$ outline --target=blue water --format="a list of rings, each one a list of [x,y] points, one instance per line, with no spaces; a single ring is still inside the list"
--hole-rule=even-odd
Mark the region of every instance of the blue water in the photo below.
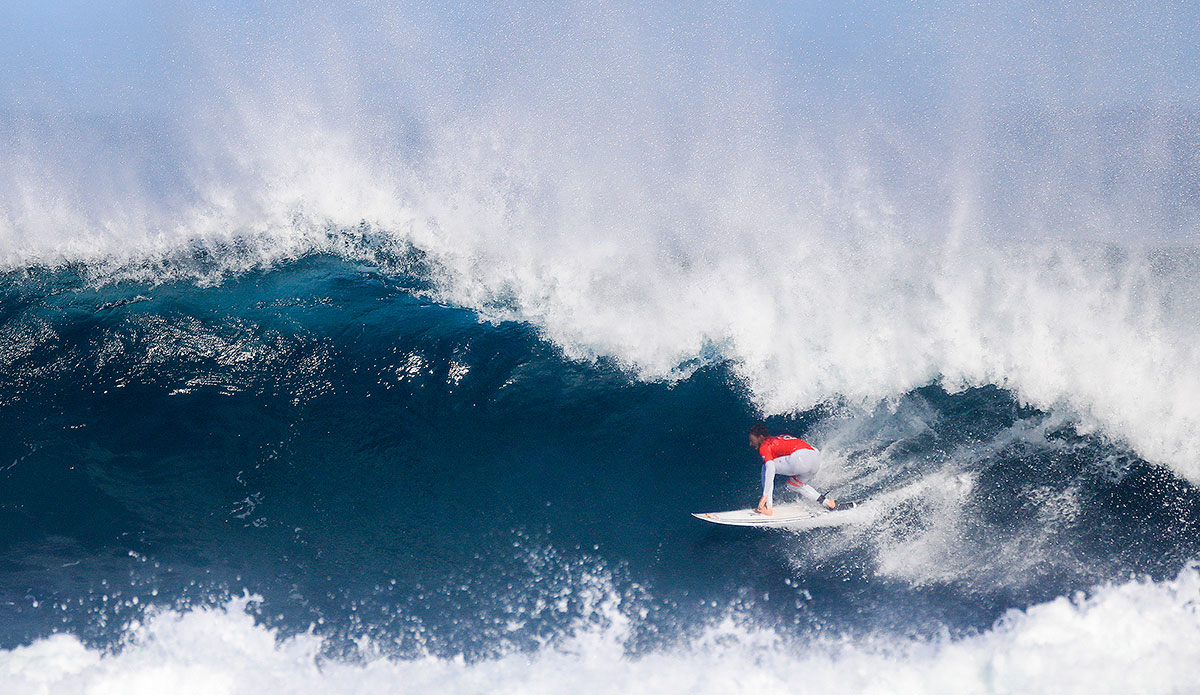
[[[168,693],[791,692],[1200,692],[1200,187],[1199,14],[1178,6],[1020,3],[546,4],[279,3],[266,8],[233,0],[210,5],[21,6],[0,24],[0,693]],[[813,484],[844,501],[865,501],[859,522],[802,532],[715,528],[690,514],[751,506],[759,496],[759,461],[745,435],[758,420],[819,446],[824,463]]]
[[[745,443],[745,429],[759,418],[743,385],[720,359],[674,381],[641,381],[615,360],[570,360],[526,322],[483,322],[474,312],[434,302],[422,277],[318,254],[204,288],[190,282],[94,284],[72,270],[9,272],[0,282],[0,527],[0,647],[8,649],[66,631],[97,647],[113,647],[148,606],[211,606],[244,592],[260,595],[257,618],[284,636],[313,629],[328,655],[355,659],[357,641],[368,635],[394,658],[462,654],[471,660],[542,647],[596,616],[588,586],[614,593],[635,625],[625,647],[631,655],[666,648],[729,612],[798,641],[820,635],[927,639],[984,632],[1003,614],[1136,573],[1167,580],[1200,553],[1200,495],[1193,486],[1120,444],[1018,401],[1003,388],[984,386],[953,393],[931,383],[865,412],[834,399],[810,410],[767,420],[773,429],[810,437],[846,472],[833,490],[845,499],[882,496],[930,476],[971,477],[970,490],[951,503],[960,519],[927,561],[928,576],[881,571],[880,549],[937,534],[944,490],[899,501],[867,529],[826,529],[797,534],[711,527],[688,513],[751,505],[757,499],[758,459]],[[831,440],[853,426],[853,441]]]

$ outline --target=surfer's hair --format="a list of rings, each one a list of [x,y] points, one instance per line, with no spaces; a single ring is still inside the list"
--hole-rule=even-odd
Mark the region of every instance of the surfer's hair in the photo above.
[[[765,437],[769,437],[769,432],[766,425],[763,423],[757,423],[750,428],[749,433],[751,435]]]

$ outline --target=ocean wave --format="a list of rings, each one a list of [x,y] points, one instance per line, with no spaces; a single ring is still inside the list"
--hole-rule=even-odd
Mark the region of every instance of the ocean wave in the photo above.
[[[798,89],[777,45],[736,38],[761,20],[753,11],[664,19],[655,8],[563,9],[561,25],[599,33],[599,42],[566,41],[549,23],[499,16],[506,32],[458,35],[412,9],[316,12],[289,22],[270,15],[240,19],[196,9],[177,20],[201,37],[188,90],[152,120],[14,109],[1,120],[0,263],[14,273],[41,266],[78,266],[98,281],[205,282],[326,252],[386,266],[413,257],[438,300],[476,310],[485,318],[528,321],[573,358],[611,357],[646,379],[670,379],[712,359],[732,361],[764,413],[796,412],[833,399],[870,406],[933,381],[954,388],[995,383],[1040,409],[1060,408],[1195,482],[1200,480],[1200,402],[1191,393],[1200,381],[1200,262],[1195,250],[1195,116],[1170,100],[1125,110],[1105,102],[1071,111],[1060,104],[1075,91],[1015,95],[988,113],[964,94],[917,120],[895,108],[852,108],[817,89]],[[937,39],[943,50],[971,64],[960,36],[992,26],[984,12]],[[267,51],[240,39],[247,26],[266,31],[281,48]],[[1103,76],[1073,65],[1079,85],[1103,82]],[[442,46],[459,44],[467,57],[465,67]],[[939,80],[963,79],[951,60]]]
[[[1200,480],[1200,408],[1190,386],[1200,382],[1200,295],[1195,291],[1200,270],[1196,255],[1188,250],[1135,251],[1114,246],[1008,245],[944,251],[927,244],[864,246],[813,242],[782,235],[777,246],[753,250],[737,245],[705,260],[663,263],[659,247],[588,240],[545,244],[537,238],[499,237],[465,223],[431,243],[420,234],[364,228],[341,230],[312,226],[276,244],[270,235],[202,243],[203,253],[193,248],[156,257],[106,259],[83,270],[94,282],[191,280],[206,284],[315,253],[333,253],[414,280],[440,301],[472,309],[485,319],[529,322],[573,359],[613,358],[643,380],[676,379],[700,365],[729,360],[764,414],[800,412],[831,399],[867,408],[933,382],[952,390],[990,384],[1012,390],[1022,402],[1046,410],[1063,409],[1085,427],[1131,445],[1143,458],[1166,465],[1193,482]]]

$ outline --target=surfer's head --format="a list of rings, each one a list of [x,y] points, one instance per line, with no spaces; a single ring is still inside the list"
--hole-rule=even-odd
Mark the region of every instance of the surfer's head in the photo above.
[[[749,442],[751,447],[757,450],[765,439],[769,437],[768,429],[764,423],[757,423],[749,429]]]

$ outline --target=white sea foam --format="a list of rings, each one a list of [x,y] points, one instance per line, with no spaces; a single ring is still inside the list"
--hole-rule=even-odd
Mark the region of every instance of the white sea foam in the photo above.
[[[0,261],[7,267],[84,262],[102,277],[166,280],[181,272],[169,259],[199,250],[213,255],[204,281],[316,252],[370,255],[351,231],[365,221],[388,245],[417,247],[430,260],[439,297],[492,317],[530,320],[572,357],[613,356],[645,378],[672,377],[701,356],[730,358],[764,412],[784,412],[835,398],[868,405],[938,379],[951,388],[998,383],[1035,406],[1066,410],[1196,483],[1200,477],[1200,260],[1191,244],[1197,205],[1181,182],[1195,174],[1170,153],[1194,139],[1194,124],[1164,106],[1115,126],[1103,113],[1062,109],[1076,88],[1103,95],[1104,76],[1066,60],[1072,90],[1022,95],[1019,124],[980,117],[974,127],[961,123],[979,104],[950,102],[922,123],[880,110],[849,110],[819,89],[797,90],[776,45],[756,39],[752,15],[661,17],[653,9],[573,7],[539,20],[499,17],[499,26],[464,37],[411,9],[367,11],[371,21],[347,25],[337,17],[242,19],[274,40],[258,47],[235,17],[180,14],[188,32],[203,38],[186,77],[191,87],[157,131],[58,116],[11,116],[0,139]],[[991,36],[988,17],[961,18],[932,31],[952,61],[979,59],[962,36]],[[987,71],[937,75],[949,85]],[[1171,251],[1148,251],[1146,239],[1177,245]],[[1146,69],[1155,66],[1153,53],[1130,57]],[[1103,42],[1089,50],[1123,50]]]
[[[1086,534],[1075,522],[1082,512],[1081,487],[1095,471],[1082,472],[1083,479],[1065,472],[1052,486],[1018,479],[1002,486],[977,487],[995,462],[1040,455],[1053,459],[1069,452],[1071,445],[1046,434],[1061,429],[1070,418],[1037,414],[979,439],[964,437],[948,448],[929,448],[929,441],[949,444],[937,434],[938,414],[916,394],[866,415],[832,418],[808,434],[827,454],[817,485],[849,499],[870,498],[860,509],[860,522],[839,526],[838,533],[814,537],[801,533],[786,551],[802,575],[813,566],[849,552],[870,552],[873,573],[918,586],[945,584],[1003,587],[1016,590],[1039,586],[1048,574],[1072,576],[1076,586],[1096,583],[1120,574],[1120,564],[1111,558],[1079,551]],[[1019,509],[1015,516],[1000,522],[980,510],[980,503],[990,510]],[[1096,460],[1090,464],[1100,468],[1113,462]]]
[[[1190,565],[1174,580],[1157,583],[1141,580],[1100,587],[1088,597],[1061,598],[1020,611],[1010,611],[989,630],[974,636],[917,641],[884,635],[856,640],[821,638],[796,641],[732,617],[685,635],[673,646],[631,656],[624,648],[630,625],[613,602],[600,605],[604,619],[531,652],[517,652],[477,662],[430,656],[402,659],[377,657],[347,662],[319,658],[321,640],[310,634],[282,639],[244,612],[245,600],[234,601],[223,607],[161,612],[129,629],[126,646],[114,654],[87,648],[71,635],[61,634],[0,653],[0,689],[13,695],[196,693],[215,695],[273,692],[304,693],[504,692],[720,693],[777,688],[865,693],[1069,693],[1192,692],[1200,688],[1200,571]]]

